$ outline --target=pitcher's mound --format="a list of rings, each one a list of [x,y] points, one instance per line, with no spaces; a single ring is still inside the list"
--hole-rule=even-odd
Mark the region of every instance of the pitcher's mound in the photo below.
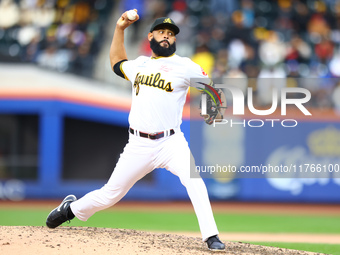
[[[208,250],[206,244],[199,238],[189,237],[171,234],[163,234],[132,230],[122,229],[95,228],[81,227],[59,227],[55,229],[49,229],[45,227],[11,226],[0,226],[0,255],[32,255],[47,254],[51,255],[62,254],[74,255],[83,254],[89,254],[104,255],[109,254],[122,255],[141,254],[170,255],[195,254],[199,255],[206,254],[264,254],[268,255],[279,254],[286,255],[299,254],[303,255],[316,253],[283,249],[256,245],[238,242],[228,242],[222,239],[226,244],[226,251],[222,252],[212,252]]]

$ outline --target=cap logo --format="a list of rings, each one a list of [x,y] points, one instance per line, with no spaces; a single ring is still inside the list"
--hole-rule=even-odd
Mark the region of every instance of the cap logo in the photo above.
[[[164,23],[168,23],[172,24],[171,19],[170,18],[166,18],[163,22]]]

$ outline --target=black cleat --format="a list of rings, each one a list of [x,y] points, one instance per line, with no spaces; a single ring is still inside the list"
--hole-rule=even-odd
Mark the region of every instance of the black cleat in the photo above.
[[[77,198],[73,195],[68,195],[57,208],[53,209],[49,214],[47,218],[46,223],[47,227],[51,228],[55,228],[61,225],[61,224],[74,218],[74,215],[70,216],[68,211],[71,203],[77,200]]]
[[[223,251],[225,250],[225,246],[218,237],[216,234],[215,236],[213,236],[209,237],[207,241],[206,240],[208,247],[208,249],[212,251]]]

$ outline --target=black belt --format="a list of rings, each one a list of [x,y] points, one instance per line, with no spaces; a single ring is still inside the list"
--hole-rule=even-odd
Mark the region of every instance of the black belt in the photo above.
[[[132,134],[145,138],[148,138],[153,140],[161,138],[165,136],[170,136],[174,134],[176,132],[172,129],[168,131],[159,132],[149,133],[139,132],[135,132],[135,130],[131,128],[129,128],[129,132]]]

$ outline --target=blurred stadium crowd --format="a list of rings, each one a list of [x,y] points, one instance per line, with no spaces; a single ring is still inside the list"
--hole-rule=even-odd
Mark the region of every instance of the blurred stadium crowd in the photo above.
[[[113,1],[105,0],[34,0],[0,0],[0,62],[20,62],[35,63],[43,67],[56,70],[60,72],[70,72],[85,76],[91,76],[92,70],[96,56],[100,50],[101,36],[108,17],[111,13],[112,5]]]
[[[0,0],[0,62],[23,62],[32,63],[61,72],[69,72],[93,78],[93,70],[104,40],[105,29],[108,25],[109,18],[115,13],[119,13],[132,8],[138,9],[141,20],[133,25],[133,33],[132,38],[135,43],[131,47],[138,46],[139,54],[150,55],[150,50],[146,36],[149,26],[155,17],[170,16],[180,26],[181,31],[177,39],[177,53],[189,57],[202,66],[216,83],[222,83],[229,78],[280,78],[283,82],[252,83],[248,81],[239,83],[244,91],[249,86],[253,87],[262,105],[270,104],[271,96],[268,92],[272,86],[300,86],[312,91],[312,105],[319,108],[327,108],[334,107],[340,110],[340,85],[338,81],[340,76],[340,0],[178,0],[125,0],[120,1],[102,0]],[[312,82],[316,78],[322,78],[325,82]]]

